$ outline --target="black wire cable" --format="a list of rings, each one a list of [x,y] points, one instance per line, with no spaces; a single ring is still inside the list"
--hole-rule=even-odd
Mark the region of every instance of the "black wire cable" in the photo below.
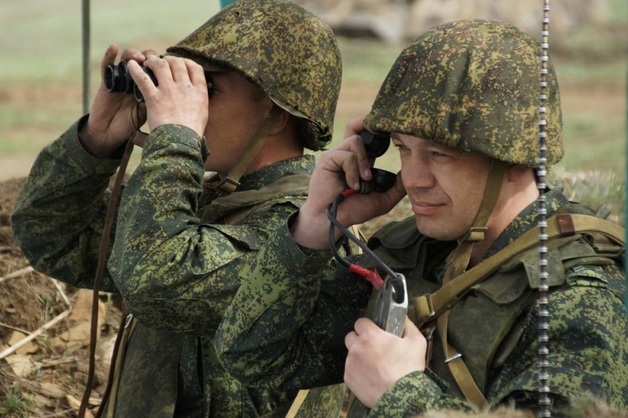
[[[396,290],[400,289],[402,284],[395,273],[362,241],[337,220],[337,213],[339,204],[348,196],[356,192],[351,189],[346,189],[344,192],[339,194],[327,208],[326,213],[330,223],[329,238],[330,250],[337,261],[348,268],[352,272],[356,273],[372,283],[377,290],[381,287],[383,281],[376,269],[370,270],[354,264],[350,263],[339,254],[338,249],[339,246],[334,238],[336,227],[344,236],[349,239],[357,245],[379,265],[382,269],[391,279],[392,283]]]
[[[350,263],[340,256],[338,250],[344,240],[345,235],[342,229],[340,229],[345,227],[339,223],[336,218],[337,211],[339,203],[345,198],[341,193],[327,208],[326,212],[327,216],[330,221],[329,236],[328,241],[329,239],[330,250],[337,261],[342,265],[348,268],[350,267]],[[335,235],[335,230],[337,227],[343,234],[343,238],[336,244]],[[360,241],[355,243],[360,246],[360,248],[364,249],[362,241]]]

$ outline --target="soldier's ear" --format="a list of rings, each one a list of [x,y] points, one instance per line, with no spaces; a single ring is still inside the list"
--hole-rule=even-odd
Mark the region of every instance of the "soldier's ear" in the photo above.
[[[517,182],[525,176],[533,175],[534,173],[533,169],[529,167],[523,165],[517,164],[511,164],[506,171],[507,181],[512,182]]]
[[[287,111],[283,109],[279,109],[279,113],[273,126],[269,134],[272,135],[278,134],[280,132],[285,128],[289,121],[291,116]]]

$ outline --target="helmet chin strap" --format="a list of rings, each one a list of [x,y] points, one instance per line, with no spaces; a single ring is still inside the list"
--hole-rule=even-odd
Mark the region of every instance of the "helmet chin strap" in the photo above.
[[[263,145],[274,124],[278,119],[281,109],[278,105],[273,105],[268,115],[251,140],[248,146],[243,153],[240,158],[230,172],[225,176],[218,175],[220,180],[217,184],[210,187],[218,191],[220,195],[226,195],[235,191],[240,185],[239,180],[244,173]]]
[[[500,192],[504,174],[510,164],[492,158],[486,187],[481,205],[474,221],[468,232],[462,238],[458,240],[458,245],[448,258],[447,266],[445,272],[445,281],[451,280],[461,274],[467,269],[473,247],[475,243],[484,240],[486,233],[488,220],[494,209]]]

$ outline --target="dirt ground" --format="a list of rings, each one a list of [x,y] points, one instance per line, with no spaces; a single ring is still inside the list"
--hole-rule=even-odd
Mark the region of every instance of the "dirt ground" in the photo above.
[[[9,216],[12,211],[16,196],[23,183],[23,177],[0,182],[0,399],[0,417],[31,417],[74,416],[82,398],[89,367],[89,344],[93,291],[74,289],[32,270],[13,239],[9,223]],[[121,316],[117,298],[111,295],[101,294],[98,299],[98,341],[95,359],[95,390],[91,397],[98,399],[107,375],[112,346]],[[94,408],[98,405],[96,401],[90,406]]]
[[[0,156],[0,406],[0,416],[13,417],[33,416],[44,417],[74,416],[83,395],[89,364],[89,330],[92,296],[91,291],[79,291],[31,270],[12,237],[9,219],[18,192],[36,156],[34,152],[16,157]],[[592,113],[617,122],[625,117],[625,93],[621,88],[597,90],[593,86],[585,90],[563,86],[563,104],[566,112]],[[118,328],[120,311],[109,295],[100,295],[99,300],[99,324],[95,384],[90,407],[94,413],[103,390],[112,343]],[[34,91],[0,85],[0,98],[3,102],[21,106],[53,106],[60,101],[80,103],[80,91],[55,86]],[[344,85],[340,98],[339,115],[348,118],[366,112],[376,93],[378,85]],[[35,139],[39,148],[59,134],[41,126],[31,126],[23,128],[22,135]],[[373,221],[364,227],[367,235],[391,217],[401,217],[409,212],[401,207],[389,215]],[[32,333],[40,334],[24,345],[23,338]]]

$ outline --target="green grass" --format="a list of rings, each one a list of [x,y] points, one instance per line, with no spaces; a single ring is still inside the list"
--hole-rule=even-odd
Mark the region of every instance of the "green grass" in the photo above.
[[[0,412],[4,417],[19,418],[25,418],[29,416],[29,409],[34,403],[34,399],[33,394],[25,393],[18,383],[10,387],[10,388],[5,395],[4,403],[0,406]]]
[[[353,38],[339,37],[338,41],[343,57],[343,77],[345,81],[362,82],[374,82],[381,83],[384,79],[389,69],[405,45],[385,45],[373,38]]]
[[[612,171],[621,176],[625,172],[626,156],[625,142],[620,141],[625,133],[624,127],[618,124],[607,126],[600,124],[599,120],[583,116],[566,122],[565,131],[565,138],[569,139],[565,142],[565,159],[560,165],[571,171],[579,169],[589,170],[594,169],[604,169]]]
[[[4,2],[0,7],[0,23],[4,36],[0,38],[0,51],[5,59],[0,69],[0,80],[23,82],[76,82],[81,79],[82,63],[82,2],[74,0],[22,0],[18,2]],[[203,23],[219,9],[218,0],[188,0],[184,2],[139,0],[130,1],[120,0],[96,1],[92,0],[89,9],[90,13],[92,74],[97,77],[100,58],[109,42],[123,46],[164,46],[175,42]]]

